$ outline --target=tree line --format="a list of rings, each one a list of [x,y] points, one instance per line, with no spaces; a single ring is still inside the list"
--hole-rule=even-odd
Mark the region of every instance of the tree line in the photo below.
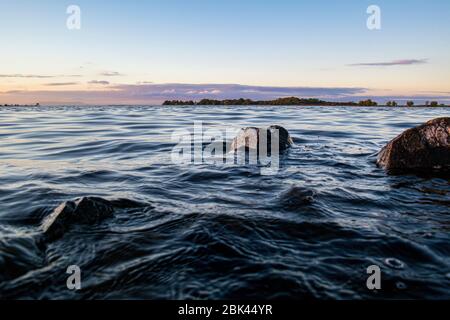
[[[250,105],[290,106],[369,106],[367,107],[378,106],[378,103],[369,99],[356,102],[331,102],[318,99],[310,98],[284,97],[286,98],[280,98],[273,100],[256,100],[240,98],[242,99],[227,99],[223,100],[207,99],[203,99],[197,102],[192,100],[185,101],[181,100],[168,100],[163,103],[163,105],[181,105],[185,106],[194,105]],[[444,106],[443,104],[439,105],[438,101],[427,101],[425,106],[432,107]],[[392,107],[396,107],[400,105],[395,101],[388,101],[385,106]],[[413,101],[407,101],[405,106],[414,107],[415,105]]]

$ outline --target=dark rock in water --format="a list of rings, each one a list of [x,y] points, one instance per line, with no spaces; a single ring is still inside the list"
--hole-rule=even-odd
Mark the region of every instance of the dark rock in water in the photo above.
[[[283,207],[287,209],[294,209],[312,204],[316,195],[314,191],[306,189],[296,186],[294,186],[280,196],[280,200]]]
[[[113,207],[121,209],[133,209],[137,208],[152,207],[149,204],[136,201],[128,199],[116,199],[118,200],[114,200],[110,201],[110,203]]]
[[[280,126],[272,126],[268,128],[261,128],[251,127],[245,128],[240,131],[237,136],[233,141],[231,147],[232,150],[244,149],[248,149],[259,150],[260,146],[260,140],[263,139],[267,141],[267,149],[269,154],[272,151],[271,140],[274,135],[274,139],[278,139],[279,143],[279,151],[282,152],[289,148],[293,143],[293,141],[286,129]]]
[[[450,118],[438,118],[430,121],[420,126],[410,129],[406,131],[390,142],[382,149],[378,156],[377,164],[389,171],[433,170],[446,171],[450,170]]]
[[[76,201],[69,201],[64,203],[54,210],[50,216],[46,218],[42,226],[44,234],[45,240],[50,241],[54,240],[62,236],[73,224],[94,224],[112,216],[115,208],[111,202],[101,198],[89,197],[84,197]]]

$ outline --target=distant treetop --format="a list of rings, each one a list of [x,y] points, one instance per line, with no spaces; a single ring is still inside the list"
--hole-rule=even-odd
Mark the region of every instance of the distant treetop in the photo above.
[[[293,106],[306,106],[310,105],[333,106],[349,106],[347,105],[355,106],[359,104],[352,102],[329,102],[313,98],[305,99],[294,97],[285,97],[274,100],[258,101],[243,98],[239,99],[231,99],[221,100],[207,99],[203,99],[198,102],[189,101],[173,100],[164,101],[163,105],[258,105]]]
[[[227,99],[223,100],[207,99],[203,99],[197,102],[190,100],[186,101],[180,100],[167,100],[162,104],[166,106],[170,105],[175,106],[180,105],[184,106],[203,105],[230,105],[228,106],[237,105],[235,106],[244,105],[249,105],[256,106],[260,105],[277,106],[354,106],[371,107],[378,106],[378,103],[370,99],[357,102],[331,102],[313,98],[284,97],[273,100],[256,100],[240,98],[241,99]],[[425,105],[420,105],[420,107],[426,106],[427,107],[442,107],[446,106],[435,101],[425,103]],[[385,105],[389,107],[396,107],[400,105],[395,101],[388,101]],[[411,107],[415,106],[413,101],[407,101],[405,106]]]

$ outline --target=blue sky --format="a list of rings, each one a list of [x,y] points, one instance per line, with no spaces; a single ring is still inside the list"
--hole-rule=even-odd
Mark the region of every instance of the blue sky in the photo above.
[[[171,98],[222,98],[227,97],[274,98],[278,95],[305,95],[341,100],[353,100],[370,96],[382,101],[389,98],[422,100],[437,99],[450,102],[450,0],[371,1],[359,0],[318,0],[314,1],[288,0],[200,0],[62,1],[0,0],[0,26],[2,49],[0,53],[0,103],[148,103],[158,103]],[[66,8],[73,3],[81,8],[81,30],[67,30],[66,25]],[[366,28],[367,7],[374,4],[381,8],[381,30],[372,31]]]

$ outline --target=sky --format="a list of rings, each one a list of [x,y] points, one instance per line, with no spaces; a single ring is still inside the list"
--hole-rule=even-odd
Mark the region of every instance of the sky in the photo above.
[[[392,99],[417,101],[434,100],[450,104],[450,0],[317,0],[313,1],[291,0],[76,0],[69,1],[53,0],[0,0],[0,104],[157,104],[169,99],[198,100],[204,98],[216,99],[235,98],[270,99],[288,96],[309,97],[340,101],[354,101],[370,97],[382,103]],[[67,29],[67,7],[77,5],[81,10],[80,30]],[[381,11],[381,30],[370,30],[367,26],[369,5],[377,5]]]

